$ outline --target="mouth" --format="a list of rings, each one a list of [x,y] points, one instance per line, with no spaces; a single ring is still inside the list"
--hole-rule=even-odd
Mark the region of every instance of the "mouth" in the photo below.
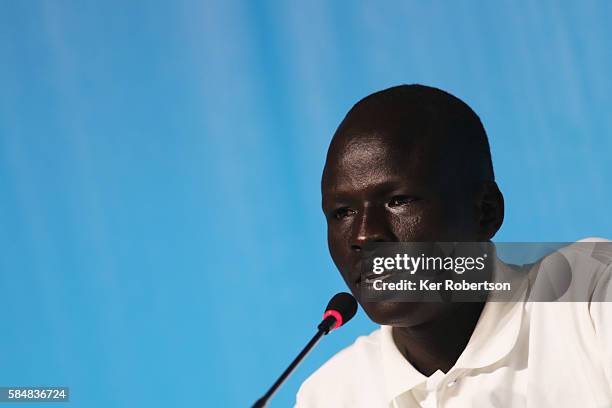
[[[389,278],[394,274],[391,273],[386,273],[382,274],[371,274],[364,277],[366,278],[362,280],[360,276],[358,283],[359,284],[364,283],[369,285],[374,283],[376,281],[383,281]]]
[[[353,278],[351,279],[356,286],[358,287],[364,284],[371,284],[376,280],[380,280],[387,279],[390,274],[388,271],[382,274],[377,274],[373,273],[371,269],[365,271],[364,266],[371,264],[372,260],[366,256],[362,255],[352,263],[350,270]]]

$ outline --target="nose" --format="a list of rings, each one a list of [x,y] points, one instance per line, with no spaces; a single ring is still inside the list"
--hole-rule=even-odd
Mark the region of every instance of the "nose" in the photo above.
[[[379,242],[396,242],[397,238],[393,232],[389,221],[382,210],[371,207],[365,207],[357,216],[358,218],[355,224],[350,246],[353,251],[358,252],[362,251],[364,245],[368,243]]]

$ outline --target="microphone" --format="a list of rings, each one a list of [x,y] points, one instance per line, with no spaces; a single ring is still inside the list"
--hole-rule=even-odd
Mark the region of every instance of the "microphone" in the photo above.
[[[357,309],[357,303],[354,297],[350,294],[345,292],[341,292],[332,297],[327,306],[321,322],[317,327],[317,332],[293,361],[266,393],[251,408],[264,408],[269,400],[304,358],[325,334],[326,335],[333,330],[337,329],[345,324],[355,316]]]

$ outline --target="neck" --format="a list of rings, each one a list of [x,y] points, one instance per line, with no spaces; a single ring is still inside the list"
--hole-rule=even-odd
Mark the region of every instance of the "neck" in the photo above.
[[[393,327],[392,331],[394,343],[405,358],[419,371],[424,375],[429,376],[438,370],[448,372],[454,365],[465,348],[474,330],[485,303],[462,303],[455,309],[441,318],[412,327]]]

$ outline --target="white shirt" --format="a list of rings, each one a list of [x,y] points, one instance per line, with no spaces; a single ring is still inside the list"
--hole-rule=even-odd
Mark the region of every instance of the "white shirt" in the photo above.
[[[297,395],[296,408],[350,407],[385,408],[417,408],[516,407],[595,408],[612,407],[612,302],[525,302],[524,298],[516,302],[486,302],[470,340],[454,366],[446,373],[439,371],[427,377],[414,368],[397,349],[392,338],[390,326],[383,326],[369,335],[360,337],[351,345],[331,358],[303,383]],[[604,263],[578,251],[563,252],[575,268],[594,277],[586,289],[592,293],[604,291],[612,293],[612,262]],[[582,287],[574,290],[586,290]]]

